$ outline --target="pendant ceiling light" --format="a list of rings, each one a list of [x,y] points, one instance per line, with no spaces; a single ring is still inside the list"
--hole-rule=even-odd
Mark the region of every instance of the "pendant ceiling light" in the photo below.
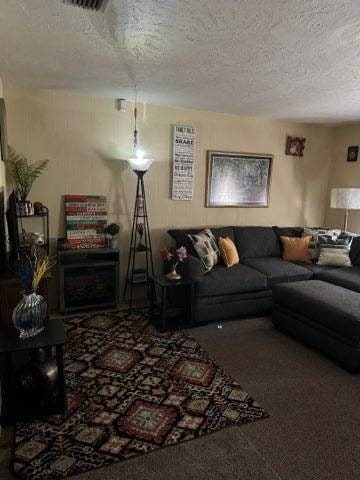
[[[135,85],[135,91],[134,114],[134,126],[133,141],[134,153],[133,157],[128,160],[129,164],[131,168],[134,172],[143,172],[143,174],[148,170],[151,165],[153,161],[152,159],[146,157],[145,152],[138,144],[137,116],[138,112],[137,107],[137,89]]]

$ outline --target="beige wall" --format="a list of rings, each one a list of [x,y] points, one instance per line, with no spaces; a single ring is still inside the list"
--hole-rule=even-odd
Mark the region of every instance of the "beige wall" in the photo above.
[[[150,105],[140,107],[140,142],[155,160],[146,178],[148,205],[156,259],[160,247],[169,242],[164,232],[168,227],[179,226],[226,225],[318,225],[324,222],[332,142],[332,130],[325,127],[274,121],[258,118],[238,116]],[[34,160],[49,158],[50,162],[46,171],[33,187],[30,197],[33,201],[39,200],[48,205],[51,213],[51,236],[64,235],[62,194],[106,194],[109,201],[110,220],[119,222],[122,228],[121,243],[123,267],[128,245],[128,234],[134,200],[135,176],[121,160],[130,155],[133,128],[131,106],[125,114],[115,110],[113,100],[107,98],[76,95],[54,90],[36,90],[24,89],[5,83],[4,90],[7,106],[9,143]],[[274,154],[274,161],[269,208],[205,208],[206,149]],[[190,202],[171,201],[169,195],[171,140],[171,124],[192,124],[197,130],[194,200]],[[284,155],[285,139],[287,134],[307,137],[304,158]]]
[[[333,155],[329,180],[329,186],[327,199],[326,226],[334,228],[340,228],[343,226],[344,214],[343,210],[329,208],[330,198],[330,192],[332,187],[360,187],[360,158],[355,162],[347,162],[347,147],[353,145],[360,145],[360,124],[355,125],[345,125],[334,129],[333,150]],[[360,233],[360,211],[351,211],[349,214],[348,230],[358,233]]]

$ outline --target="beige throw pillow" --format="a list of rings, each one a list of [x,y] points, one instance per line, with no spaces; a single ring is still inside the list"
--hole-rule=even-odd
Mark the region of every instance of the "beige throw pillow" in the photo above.
[[[240,260],[239,257],[237,249],[233,241],[228,237],[224,238],[220,237],[218,241],[218,243],[222,259],[228,268],[233,266],[239,263]]]
[[[195,250],[199,257],[202,261],[206,270],[209,271],[219,262],[220,258],[220,252],[216,242],[216,240],[210,229],[204,229],[204,230],[194,235],[188,235],[192,242]]]
[[[280,238],[282,242],[283,248],[283,254],[282,259],[288,261],[297,261],[307,263],[311,263],[311,255],[309,247],[312,236],[307,236],[302,238],[294,237],[287,237],[281,236]]]

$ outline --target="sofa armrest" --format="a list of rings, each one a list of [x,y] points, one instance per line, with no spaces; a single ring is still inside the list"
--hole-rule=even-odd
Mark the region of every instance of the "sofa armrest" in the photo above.
[[[352,242],[350,250],[350,258],[353,266],[360,266],[360,236],[359,236],[352,238]]]
[[[192,255],[188,255],[188,260],[186,263],[186,268],[188,276],[192,279],[194,279],[199,276],[206,274],[207,272],[202,261],[199,258]]]

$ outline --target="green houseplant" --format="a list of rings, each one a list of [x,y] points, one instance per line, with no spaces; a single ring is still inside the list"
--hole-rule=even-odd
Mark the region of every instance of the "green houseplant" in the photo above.
[[[120,230],[120,228],[118,224],[112,223],[105,228],[105,233],[106,233],[111,236],[110,243],[110,247],[113,248],[117,248],[117,240],[116,236],[119,234]]]
[[[35,180],[40,176],[46,167],[49,160],[44,160],[36,162],[31,162],[24,156],[16,151],[10,144],[8,147],[8,156],[5,162],[6,170],[10,177],[12,177],[16,186],[16,191],[21,202],[26,202],[27,197]]]

